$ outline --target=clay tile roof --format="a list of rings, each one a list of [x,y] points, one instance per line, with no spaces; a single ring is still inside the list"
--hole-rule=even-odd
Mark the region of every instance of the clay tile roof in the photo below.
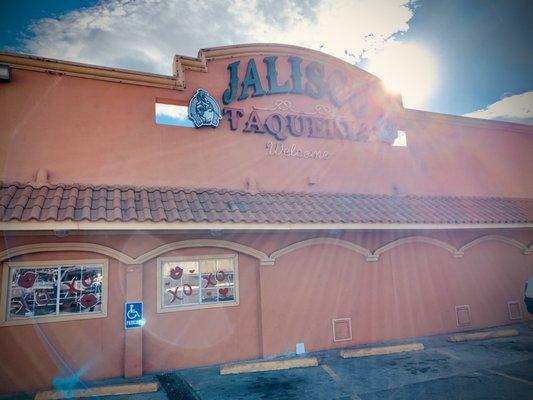
[[[16,221],[104,221],[115,222],[142,221],[159,222],[232,222],[277,224],[282,223],[364,223],[411,224],[520,224],[533,222],[533,199],[477,197],[401,196],[352,194],[340,193],[297,193],[293,192],[251,193],[220,189],[194,189],[75,185],[50,185],[37,187],[19,183],[0,183],[0,215],[3,222]]]

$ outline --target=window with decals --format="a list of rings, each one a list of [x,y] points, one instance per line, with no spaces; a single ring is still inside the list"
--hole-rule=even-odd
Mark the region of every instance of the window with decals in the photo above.
[[[238,304],[238,271],[236,255],[216,255],[214,256],[182,257],[174,258],[162,258],[158,260],[159,291],[158,308],[159,312],[200,308],[218,307]]]
[[[104,316],[106,312],[105,301],[107,264],[104,260],[99,262],[23,263],[9,263],[5,265],[4,275],[7,286],[4,311],[3,322],[27,321],[35,319],[44,320],[85,318]]]

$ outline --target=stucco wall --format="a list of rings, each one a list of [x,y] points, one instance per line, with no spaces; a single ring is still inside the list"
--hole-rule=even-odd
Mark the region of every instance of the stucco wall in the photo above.
[[[275,267],[262,269],[262,302],[264,349],[266,356],[293,350],[296,342],[304,342],[309,350],[337,347],[485,327],[511,323],[506,302],[516,300],[522,303],[524,281],[533,273],[533,261],[510,246],[499,243],[482,243],[461,259],[453,259],[449,252],[429,244],[413,243],[395,248],[383,254],[377,262],[369,263],[363,257],[348,250],[319,245],[297,250],[280,258]],[[333,343],[332,318],[351,318],[353,340]],[[465,328],[457,327],[455,306],[470,305],[472,324]],[[524,317],[528,314],[521,304]]]
[[[124,293],[124,267],[117,261],[109,258],[108,277],[109,293],[107,311],[107,317],[86,320],[0,327],[0,392],[8,392],[28,390],[52,386],[53,379],[57,377],[66,377],[70,375],[80,374],[84,379],[91,380],[119,376],[123,374],[123,359],[124,337],[123,321]],[[44,261],[85,259],[103,259],[101,254],[74,252],[63,252],[61,253],[40,253],[17,257],[11,261]],[[0,291],[6,290],[6,282],[2,282]]]
[[[143,344],[143,369],[145,373],[219,363],[242,359],[252,359],[260,357],[261,353],[259,336],[260,318],[258,282],[259,278],[259,266],[256,260],[240,253],[238,257],[239,283],[239,305],[217,308],[157,313],[156,301],[157,295],[156,285],[157,273],[156,259],[144,264],[143,285],[143,294],[145,303],[147,324],[144,329]],[[166,253],[164,257],[194,255],[235,254],[230,250],[202,248]]]
[[[143,294],[146,322],[143,332],[142,360],[145,373],[217,363],[240,359],[249,359],[292,351],[297,342],[304,342],[309,351],[394,339],[479,328],[511,323],[506,302],[523,299],[523,286],[527,276],[533,275],[533,256],[523,254],[516,246],[490,239],[466,250],[462,258],[453,258],[451,252],[433,244],[416,242],[399,245],[381,254],[377,262],[368,261],[360,254],[336,245],[327,244],[311,245],[280,256],[273,266],[259,266],[259,260],[239,252],[240,305],[235,307],[182,311],[160,314],[156,312],[156,257],[143,265]],[[6,327],[0,326],[0,392],[50,387],[55,377],[87,367],[81,379],[96,379],[122,375],[124,370],[124,343],[123,312],[126,266],[110,258],[108,316],[100,319]],[[102,243],[132,256],[138,256],[164,244],[194,238],[214,238],[207,234],[116,234],[71,235],[61,239],[51,235],[16,235],[2,238],[2,247],[16,248],[23,244],[73,242]],[[443,241],[457,247],[483,236],[487,231],[449,231],[437,233],[364,232],[339,234],[337,238],[374,249],[399,238],[416,235]],[[215,238],[248,245],[269,254],[290,244],[322,235],[310,233],[273,233],[225,234]],[[15,261],[103,258],[102,254],[82,252],[41,252],[14,258]],[[352,318],[353,340],[333,343],[332,318]],[[162,253],[158,256],[235,253],[228,249],[203,247]],[[470,304],[472,323],[469,327],[457,327],[454,306]],[[500,237],[512,238],[522,243],[532,243],[532,231],[499,231]],[[523,320],[531,319],[522,303]]]
[[[393,110],[398,128],[407,131],[407,148],[393,147],[384,143],[362,143],[345,140],[291,137],[282,143],[286,146],[296,145],[304,150],[323,150],[332,154],[328,160],[301,159],[267,155],[266,142],[275,140],[271,135],[230,131],[225,117],[218,128],[197,129],[155,124],[155,103],[158,98],[185,105],[198,87],[207,88],[218,100],[228,84],[227,60],[210,61],[208,73],[187,71],[187,88],[183,91],[129,85],[14,69],[12,82],[2,85],[0,97],[0,180],[30,182],[38,169],[48,169],[52,183],[119,184],[206,188],[223,188],[246,189],[245,180],[251,177],[263,191],[329,191],[357,193],[533,197],[533,183],[528,172],[533,170],[533,130],[523,126],[521,133],[512,132],[512,124],[479,125],[446,118],[436,118],[430,113]],[[243,108],[247,114],[253,107],[272,109],[277,101],[290,100],[294,109],[312,112],[317,105],[333,107],[326,98],[316,100],[300,95],[287,94],[252,98],[230,105]],[[290,73],[280,62],[280,81]],[[262,77],[265,69],[259,56],[257,63]],[[360,85],[365,81],[354,73],[354,81]],[[375,104],[368,105],[369,115]],[[240,57],[244,65],[247,57]],[[316,183],[309,185],[309,177]]]

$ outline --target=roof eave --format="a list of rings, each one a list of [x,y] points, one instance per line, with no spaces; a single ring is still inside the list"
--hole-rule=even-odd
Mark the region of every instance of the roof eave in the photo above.
[[[75,230],[86,231],[102,230],[113,231],[145,230],[158,231],[205,231],[220,230],[243,231],[314,231],[337,230],[444,230],[481,229],[533,229],[533,222],[493,223],[253,223],[213,222],[154,222],[148,221],[142,222],[132,221],[128,222],[88,221],[68,221],[18,221],[0,222],[0,231],[55,231],[66,230],[71,231]]]

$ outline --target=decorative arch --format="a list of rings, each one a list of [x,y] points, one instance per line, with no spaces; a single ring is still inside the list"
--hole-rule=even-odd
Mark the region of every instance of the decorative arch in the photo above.
[[[284,255],[296,250],[309,246],[323,244],[338,246],[345,248],[360,254],[364,256],[368,259],[371,254],[370,250],[363,247],[347,241],[340,239],[325,237],[320,237],[318,238],[314,238],[294,243],[290,245],[280,249],[270,254],[270,258],[274,260]]]
[[[274,265],[274,260],[264,253],[251,247],[239,243],[228,241],[213,239],[193,239],[191,240],[187,240],[166,244],[158,247],[134,259],[136,264],[141,264],[170,251],[188,248],[209,247],[221,248],[233,250],[253,257],[259,260],[261,265]]]
[[[475,239],[468,243],[462,246],[458,251],[463,252],[468,249],[481,243],[488,241],[495,241],[507,244],[513,246],[517,248],[524,254],[532,254],[532,249],[518,241],[512,238],[507,237],[500,235],[486,235]]]
[[[100,244],[88,243],[69,242],[67,243],[43,243],[24,245],[13,247],[0,252],[0,262],[10,258],[26,254],[45,252],[76,251],[92,252],[104,255],[115,259],[125,264],[136,264],[135,260],[126,254],[114,249]]]
[[[399,246],[410,243],[424,243],[434,245],[450,252],[454,258],[462,258],[465,251],[478,244],[488,241],[495,241],[502,242],[517,248],[525,255],[533,254],[533,242],[528,246],[512,238],[499,235],[486,235],[471,241],[458,249],[447,243],[437,239],[421,236],[412,236],[395,240],[377,249],[373,252],[363,247],[345,240],[327,237],[313,238],[294,243],[275,251],[269,255],[254,248],[235,242],[213,239],[200,239],[186,240],[162,245],[135,258],[110,247],[99,244],[74,242],[60,243],[42,243],[23,245],[10,248],[0,252],[0,263],[10,258],[22,255],[43,252],[78,251],[91,252],[107,256],[128,265],[142,264],[158,256],[170,251],[188,248],[211,247],[228,249],[242,253],[258,259],[261,266],[272,266],[278,258],[293,251],[313,245],[326,244],[342,247],[362,255],[369,261],[377,261],[380,255],[387,251]]]
[[[448,251],[452,254],[454,258],[460,258],[465,254],[460,250],[458,250],[453,246],[447,243],[437,239],[423,236],[412,236],[395,240],[375,250],[367,259],[369,261],[377,261],[380,255],[385,252],[394,248],[405,244],[414,243],[424,243],[433,245],[439,247]]]

